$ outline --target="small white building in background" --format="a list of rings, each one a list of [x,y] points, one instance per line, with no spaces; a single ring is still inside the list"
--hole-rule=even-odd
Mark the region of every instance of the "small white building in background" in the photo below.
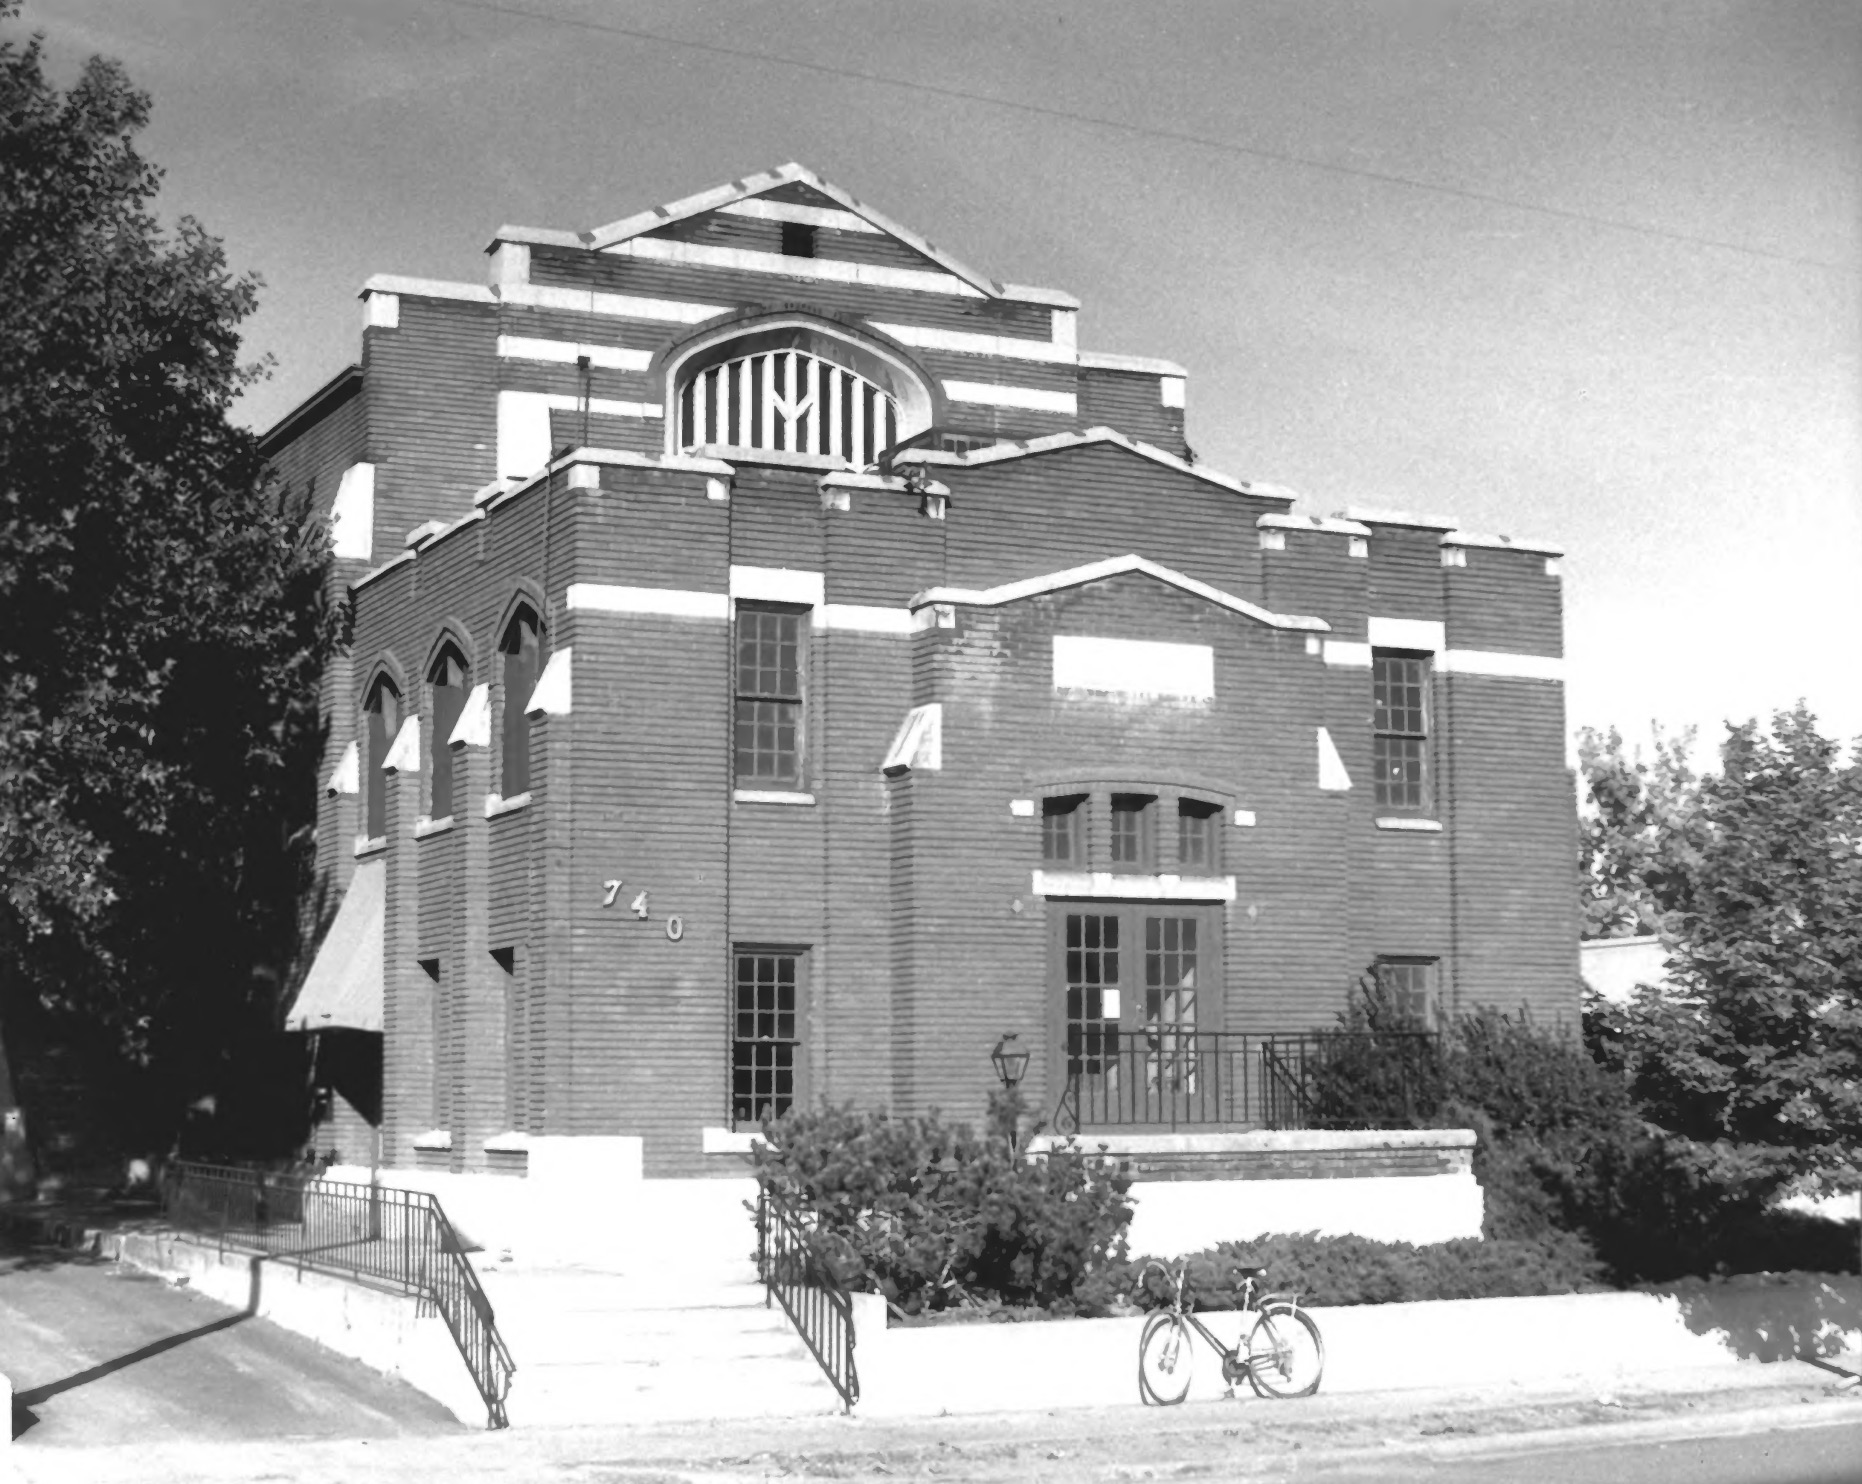
[[[1583,979],[1590,988],[1605,1000],[1626,1005],[1639,985],[1660,986],[1666,983],[1669,951],[1659,934],[1633,937],[1587,940],[1580,943],[1580,966]]]

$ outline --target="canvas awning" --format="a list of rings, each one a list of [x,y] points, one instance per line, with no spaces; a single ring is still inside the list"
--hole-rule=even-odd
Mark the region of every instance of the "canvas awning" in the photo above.
[[[359,864],[311,968],[286,1019],[287,1031],[354,1029],[381,1033],[383,1026],[383,938],[385,863],[378,859]]]

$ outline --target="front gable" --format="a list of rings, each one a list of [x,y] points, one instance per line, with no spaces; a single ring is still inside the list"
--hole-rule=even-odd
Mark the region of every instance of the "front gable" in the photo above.
[[[585,234],[586,245],[598,251],[650,255],[661,249],[639,245],[683,243],[717,252],[791,253],[805,241],[804,258],[865,264],[881,268],[948,275],[976,298],[1004,298],[1005,287],[799,164],[792,163],[619,220]]]

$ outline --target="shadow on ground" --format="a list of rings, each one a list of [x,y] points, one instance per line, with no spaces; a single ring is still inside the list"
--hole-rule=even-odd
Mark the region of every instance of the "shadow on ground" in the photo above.
[[[104,1378],[140,1362],[171,1351],[191,1341],[231,1328],[254,1317],[258,1312],[261,1278],[260,1263],[253,1261],[248,1299],[245,1310],[143,1345],[131,1351],[55,1381],[17,1391],[12,1397],[11,1436],[16,1440],[40,1420],[33,1408],[59,1395]],[[15,1241],[0,1244],[0,1280],[10,1272],[34,1270],[74,1264],[115,1266],[88,1249],[44,1243],[25,1246]]]
[[[1652,1291],[1674,1297],[1690,1332],[1718,1336],[1741,1358],[1765,1361],[1832,1356],[1856,1349],[1862,1333],[1862,1279],[1846,1275],[1796,1273],[1756,1275],[1725,1280],[1694,1280],[1662,1285]]]

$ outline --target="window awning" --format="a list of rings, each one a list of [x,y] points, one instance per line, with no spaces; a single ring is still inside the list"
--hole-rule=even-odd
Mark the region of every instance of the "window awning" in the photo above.
[[[376,860],[359,863],[336,915],[294,1003],[286,1017],[287,1031],[354,1029],[381,1033],[383,1026],[383,941],[385,862]]]

